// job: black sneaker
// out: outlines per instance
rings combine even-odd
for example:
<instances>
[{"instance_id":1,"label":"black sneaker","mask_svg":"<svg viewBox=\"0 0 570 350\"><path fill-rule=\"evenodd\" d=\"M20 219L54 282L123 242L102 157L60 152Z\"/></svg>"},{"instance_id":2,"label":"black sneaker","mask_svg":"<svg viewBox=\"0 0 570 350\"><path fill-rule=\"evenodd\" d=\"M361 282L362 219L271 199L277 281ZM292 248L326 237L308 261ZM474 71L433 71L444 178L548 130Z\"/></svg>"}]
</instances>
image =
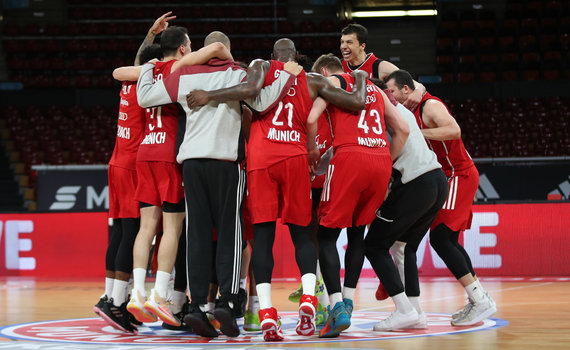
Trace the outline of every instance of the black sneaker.
<instances>
[{"instance_id":1,"label":"black sneaker","mask_svg":"<svg viewBox=\"0 0 570 350\"><path fill-rule=\"evenodd\" d=\"M117 329L128 333L132 333L136 335L138 332L137 328L131 324L130 319L130 313L126 309L128 301L125 301L121 306L117 307L113 305L113 298L110 298L104 305L101 315L100 315L108 324Z\"/></svg>"},{"instance_id":2,"label":"black sneaker","mask_svg":"<svg viewBox=\"0 0 570 350\"><path fill-rule=\"evenodd\" d=\"M189 305L188 301L183 304L182 309L179 313L173 315L175 316L181 321L181 325L179 326L174 326L163 322L162 324L162 328L170 330L179 331L192 332L192 328L184 319L185 315L188 314L189 306Z\"/></svg>"},{"instance_id":3,"label":"black sneaker","mask_svg":"<svg viewBox=\"0 0 570 350\"><path fill-rule=\"evenodd\" d=\"M108 299L107 295L103 295L105 296L101 297L97 304L94 305L93 310L97 315L101 316L102 310L105 304L108 300Z\"/></svg>"},{"instance_id":4,"label":"black sneaker","mask_svg":"<svg viewBox=\"0 0 570 350\"><path fill-rule=\"evenodd\" d=\"M218 333L214 327L210 323L205 312L200 309L198 304L191 303L188 308L188 312L183 319L186 324L191 327L194 333L200 336L208 338L213 338L218 337Z\"/></svg>"},{"instance_id":5,"label":"black sneaker","mask_svg":"<svg viewBox=\"0 0 570 350\"><path fill-rule=\"evenodd\" d=\"M246 290L242 288L240 288L237 295L238 304L238 308L236 309L237 315L236 313L236 318L241 318L245 316L248 298L248 296Z\"/></svg>"},{"instance_id":6,"label":"black sneaker","mask_svg":"<svg viewBox=\"0 0 570 350\"><path fill-rule=\"evenodd\" d=\"M230 337L236 337L240 335L240 330L237 324L236 320L236 316L237 312L229 306L228 299L223 296L216 302L215 308L213 312L215 318L220 324L220 331L224 334ZM234 303L234 308L239 308L239 306ZM235 301L238 298L234 298Z\"/></svg>"}]
</instances>

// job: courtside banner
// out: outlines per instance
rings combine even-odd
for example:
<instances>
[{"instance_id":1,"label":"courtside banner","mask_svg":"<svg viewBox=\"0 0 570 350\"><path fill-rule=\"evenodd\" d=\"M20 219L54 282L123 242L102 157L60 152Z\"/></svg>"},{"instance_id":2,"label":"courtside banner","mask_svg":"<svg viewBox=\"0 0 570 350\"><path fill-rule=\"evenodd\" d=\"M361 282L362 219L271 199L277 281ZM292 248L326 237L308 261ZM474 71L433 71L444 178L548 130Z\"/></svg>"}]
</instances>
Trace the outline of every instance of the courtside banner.
<instances>
[{"instance_id":1,"label":"courtside banner","mask_svg":"<svg viewBox=\"0 0 570 350\"><path fill-rule=\"evenodd\" d=\"M107 165L41 165L33 167L38 173L36 182L37 204L37 211L66 212L83 212L92 211L99 212L108 211L109 207Z\"/></svg>"},{"instance_id":2,"label":"courtside banner","mask_svg":"<svg viewBox=\"0 0 570 350\"><path fill-rule=\"evenodd\" d=\"M108 239L108 224L107 213L47 213L45 214L0 214L0 276L72 277L83 277L104 276L105 264L105 255Z\"/></svg>"},{"instance_id":3,"label":"courtside banner","mask_svg":"<svg viewBox=\"0 0 570 350\"><path fill-rule=\"evenodd\" d=\"M570 203L546 203L544 204L521 204L477 205L473 207L474 214L471 228L460 235L459 241L463 244L470 257L477 274L483 276L570 276ZM294 262L294 249L286 227L280 225L274 248L275 267L273 276L285 278L299 278L298 268ZM452 276L445 265L429 244L429 233L420 244L417 254L417 261L421 276ZM337 243L342 270L344 268L344 254L347 244L346 233L344 229ZM369 263L366 259L361 277L371 277L376 276Z\"/></svg>"}]
</instances>

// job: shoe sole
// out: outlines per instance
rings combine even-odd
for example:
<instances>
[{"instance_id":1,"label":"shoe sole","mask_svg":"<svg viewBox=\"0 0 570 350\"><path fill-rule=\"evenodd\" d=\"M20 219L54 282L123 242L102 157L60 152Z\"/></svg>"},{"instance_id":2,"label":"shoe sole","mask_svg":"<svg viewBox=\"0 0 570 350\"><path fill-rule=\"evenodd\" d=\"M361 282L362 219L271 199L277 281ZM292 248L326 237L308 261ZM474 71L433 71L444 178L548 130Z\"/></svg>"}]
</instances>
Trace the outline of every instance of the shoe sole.
<instances>
[{"instance_id":1,"label":"shoe sole","mask_svg":"<svg viewBox=\"0 0 570 350\"><path fill-rule=\"evenodd\" d=\"M138 334L138 330L131 331L126 329L118 323L116 322L103 312L101 312L100 317L108 324L112 327L120 331L131 334L136 335Z\"/></svg>"},{"instance_id":2,"label":"shoe sole","mask_svg":"<svg viewBox=\"0 0 570 350\"><path fill-rule=\"evenodd\" d=\"M220 324L220 331L224 334L230 337L236 337L240 335L240 331L235 319L232 314L230 310L223 308L216 308L213 312L215 318Z\"/></svg>"},{"instance_id":3,"label":"shoe sole","mask_svg":"<svg viewBox=\"0 0 570 350\"><path fill-rule=\"evenodd\" d=\"M208 338L215 338L219 336L218 332L217 332L207 320L205 322L200 316L196 316L192 314L189 314L184 317L184 322L191 327L194 333L200 336Z\"/></svg>"},{"instance_id":4,"label":"shoe sole","mask_svg":"<svg viewBox=\"0 0 570 350\"><path fill-rule=\"evenodd\" d=\"M486 310L473 320L466 323L456 323L455 320L452 320L451 323L452 326L469 326L474 325L490 317L496 313L497 311L496 307L490 307L490 308Z\"/></svg>"},{"instance_id":5,"label":"shoe sole","mask_svg":"<svg viewBox=\"0 0 570 350\"><path fill-rule=\"evenodd\" d=\"M269 321L269 322L262 323L261 328L263 332L264 340L267 341L280 341L284 339L284 338L280 333L278 326L273 322Z\"/></svg>"},{"instance_id":6,"label":"shoe sole","mask_svg":"<svg viewBox=\"0 0 570 350\"><path fill-rule=\"evenodd\" d=\"M94 313L98 315L99 316L101 316L102 312L103 313L101 309L99 307L95 306L93 308Z\"/></svg>"},{"instance_id":7,"label":"shoe sole","mask_svg":"<svg viewBox=\"0 0 570 350\"><path fill-rule=\"evenodd\" d=\"M139 322L148 323L157 321L157 319L154 315L149 313L144 307L144 305L142 308L135 304L128 303L127 307L127 311L131 313Z\"/></svg>"},{"instance_id":8,"label":"shoe sole","mask_svg":"<svg viewBox=\"0 0 570 350\"><path fill-rule=\"evenodd\" d=\"M299 309L299 321L297 326L296 331L298 335L306 336L310 336L314 334L316 329L315 318L315 310L314 306L308 303L302 303Z\"/></svg>"},{"instance_id":9,"label":"shoe sole","mask_svg":"<svg viewBox=\"0 0 570 350\"><path fill-rule=\"evenodd\" d=\"M151 303L148 302L144 304L144 308L149 312L155 315L162 321L168 324L177 327L181 326L181 322L168 311L164 310L163 309L160 305L155 305Z\"/></svg>"}]
</instances>

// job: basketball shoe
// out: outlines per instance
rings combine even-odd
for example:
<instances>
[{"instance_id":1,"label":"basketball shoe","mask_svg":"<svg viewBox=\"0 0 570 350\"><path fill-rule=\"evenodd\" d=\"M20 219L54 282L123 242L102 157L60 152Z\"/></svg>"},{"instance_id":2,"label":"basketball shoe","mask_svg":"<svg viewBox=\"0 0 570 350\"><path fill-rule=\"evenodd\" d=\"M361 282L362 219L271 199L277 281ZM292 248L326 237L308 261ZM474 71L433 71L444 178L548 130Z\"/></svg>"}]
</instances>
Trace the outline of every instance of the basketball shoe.
<instances>
[{"instance_id":1,"label":"basketball shoe","mask_svg":"<svg viewBox=\"0 0 570 350\"><path fill-rule=\"evenodd\" d=\"M283 335L278 318L277 310L273 307L270 308L262 309L258 312L261 327L265 341L280 341L284 339Z\"/></svg>"},{"instance_id":2,"label":"basketball shoe","mask_svg":"<svg viewBox=\"0 0 570 350\"><path fill-rule=\"evenodd\" d=\"M343 302L337 302L331 311L330 309L327 321L325 325L319 332L319 338L329 338L338 337L342 331L350 327L350 317Z\"/></svg>"},{"instance_id":3,"label":"basketball shoe","mask_svg":"<svg viewBox=\"0 0 570 350\"><path fill-rule=\"evenodd\" d=\"M147 311L155 315L164 322L173 326L177 327L181 325L181 321L173 314L168 305L169 302L165 299L159 296L155 289L151 289L151 294L147 301L145 302L144 307Z\"/></svg>"},{"instance_id":4,"label":"basketball shoe","mask_svg":"<svg viewBox=\"0 0 570 350\"><path fill-rule=\"evenodd\" d=\"M144 305L146 301L146 297L141 295L139 291L133 289L133 293L127 306L127 310L140 322L154 322L158 319L156 316L145 309Z\"/></svg>"},{"instance_id":5,"label":"basketball shoe","mask_svg":"<svg viewBox=\"0 0 570 350\"><path fill-rule=\"evenodd\" d=\"M309 336L315 334L316 327L315 318L318 306L318 300L316 296L307 295L303 295L300 299L299 304L299 319L297 324L296 329L297 334L305 336Z\"/></svg>"},{"instance_id":6,"label":"basketball shoe","mask_svg":"<svg viewBox=\"0 0 570 350\"><path fill-rule=\"evenodd\" d=\"M376 331L389 331L398 329L409 328L416 324L419 320L419 316L416 310L412 308L412 311L404 314L397 310L395 311L385 319L374 325L373 330Z\"/></svg>"}]
</instances>

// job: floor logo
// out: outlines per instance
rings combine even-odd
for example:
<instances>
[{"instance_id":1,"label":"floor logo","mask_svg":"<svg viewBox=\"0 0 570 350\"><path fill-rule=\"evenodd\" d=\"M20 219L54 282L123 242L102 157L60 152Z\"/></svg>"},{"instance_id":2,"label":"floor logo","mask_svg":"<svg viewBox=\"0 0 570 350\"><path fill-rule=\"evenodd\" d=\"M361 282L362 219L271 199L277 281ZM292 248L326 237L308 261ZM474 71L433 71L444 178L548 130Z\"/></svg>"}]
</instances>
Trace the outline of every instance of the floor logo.
<instances>
[{"instance_id":1,"label":"floor logo","mask_svg":"<svg viewBox=\"0 0 570 350\"><path fill-rule=\"evenodd\" d=\"M40 322L7 326L0 328L0 336L16 340L47 341L51 342L93 344L152 345L166 345L170 346L194 344L228 345L265 344L261 332L252 333L243 331L239 337L231 338L222 335L215 339L204 339L190 333L171 331L162 328L159 322L147 324L139 328L138 335L130 335L116 330L108 325L100 318L87 318ZM340 337L332 339L322 339L315 335L307 337L297 335L295 330L298 314L294 312L280 312L285 340L281 343L318 343L331 341L346 342L417 337L452 334L485 330L502 327L509 323L503 319L488 319L478 325L467 327L454 327L450 325L450 314L428 314L428 328L423 330L406 330L391 332L376 332L372 330L374 324L388 316L389 312L355 312L352 317L352 325L348 330L342 333Z\"/></svg>"}]
</instances>

